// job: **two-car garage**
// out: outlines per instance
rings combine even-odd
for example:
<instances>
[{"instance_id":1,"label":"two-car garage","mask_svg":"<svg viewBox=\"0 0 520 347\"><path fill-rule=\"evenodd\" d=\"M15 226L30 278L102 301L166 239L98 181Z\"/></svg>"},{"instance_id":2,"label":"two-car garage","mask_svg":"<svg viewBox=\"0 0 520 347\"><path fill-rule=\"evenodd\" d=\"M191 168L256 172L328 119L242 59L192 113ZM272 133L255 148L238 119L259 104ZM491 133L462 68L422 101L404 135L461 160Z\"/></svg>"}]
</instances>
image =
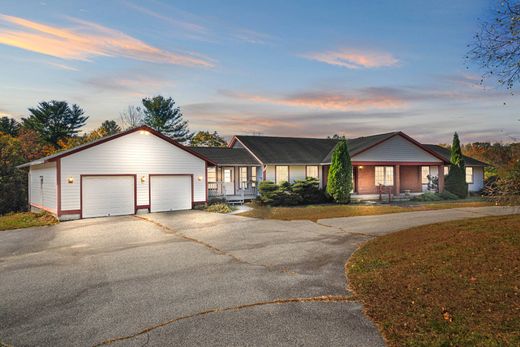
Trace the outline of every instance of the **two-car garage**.
<instances>
[{"instance_id":1,"label":"two-car garage","mask_svg":"<svg viewBox=\"0 0 520 347\"><path fill-rule=\"evenodd\" d=\"M37 200L38 195L34 193L30 203L34 208L45 209L58 215L61 220L70 219L125 215L146 212L159 212L191 209L195 204L206 203L207 197L206 166L213 163L201 155L165 136L147 127L143 126L26 164L30 167L31 185L35 185L42 180L47 184L56 184L56 189L41 190L55 196ZM49 201L52 206L41 205L41 201ZM32 190L36 192L39 188L35 186Z\"/></svg>"}]
</instances>

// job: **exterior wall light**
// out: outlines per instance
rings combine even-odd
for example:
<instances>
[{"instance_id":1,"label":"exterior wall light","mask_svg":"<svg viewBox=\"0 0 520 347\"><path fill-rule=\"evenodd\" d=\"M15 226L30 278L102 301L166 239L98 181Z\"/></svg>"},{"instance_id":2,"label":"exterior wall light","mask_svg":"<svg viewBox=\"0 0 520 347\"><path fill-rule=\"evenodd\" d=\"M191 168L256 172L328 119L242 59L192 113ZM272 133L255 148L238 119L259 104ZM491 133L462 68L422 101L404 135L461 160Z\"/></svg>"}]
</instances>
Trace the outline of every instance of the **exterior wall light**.
<instances>
[{"instance_id":1,"label":"exterior wall light","mask_svg":"<svg viewBox=\"0 0 520 347\"><path fill-rule=\"evenodd\" d=\"M363 166L358 166L359 169L363 169L365 167Z\"/></svg>"},{"instance_id":2,"label":"exterior wall light","mask_svg":"<svg viewBox=\"0 0 520 347\"><path fill-rule=\"evenodd\" d=\"M74 182L74 178L73 177L69 177L68 176L67 181L69 184L73 184Z\"/></svg>"},{"instance_id":3,"label":"exterior wall light","mask_svg":"<svg viewBox=\"0 0 520 347\"><path fill-rule=\"evenodd\" d=\"M202 176L198 176L198 181L202 181L203 177Z\"/></svg>"},{"instance_id":4,"label":"exterior wall light","mask_svg":"<svg viewBox=\"0 0 520 347\"><path fill-rule=\"evenodd\" d=\"M146 181L146 177L145 176L141 176L140 181L142 182L140 183L145 183Z\"/></svg>"}]
</instances>

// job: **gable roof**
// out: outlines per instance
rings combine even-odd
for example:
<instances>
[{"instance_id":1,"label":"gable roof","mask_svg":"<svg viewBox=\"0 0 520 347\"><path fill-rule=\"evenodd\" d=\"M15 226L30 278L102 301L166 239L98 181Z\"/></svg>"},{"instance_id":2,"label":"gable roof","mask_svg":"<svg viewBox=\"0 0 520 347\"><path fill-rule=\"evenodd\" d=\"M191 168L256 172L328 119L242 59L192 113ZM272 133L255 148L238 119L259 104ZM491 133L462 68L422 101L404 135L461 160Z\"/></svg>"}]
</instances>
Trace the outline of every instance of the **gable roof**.
<instances>
[{"instance_id":1,"label":"gable roof","mask_svg":"<svg viewBox=\"0 0 520 347\"><path fill-rule=\"evenodd\" d=\"M243 135L237 135L231 141L229 147L232 147L237 141L245 147L259 160L264 164L330 164L332 159L332 154L339 140L335 139L306 138L290 137L255 136ZM350 156L352 157L369 149L376 146L393 137L399 135L442 161L446 161L444 157L401 132L391 132L350 139L347 140L348 147Z\"/></svg>"},{"instance_id":2,"label":"gable roof","mask_svg":"<svg viewBox=\"0 0 520 347\"><path fill-rule=\"evenodd\" d=\"M115 139L138 131L146 131L160 138L181 149L186 151L195 156L212 164L216 164L204 156L183 145L171 138L145 125L143 125L119 133L101 138L72 148L67 150L61 151L45 157L17 166L17 168L21 168L53 161L58 159L84 150L98 145Z\"/></svg>"},{"instance_id":3,"label":"gable roof","mask_svg":"<svg viewBox=\"0 0 520 347\"><path fill-rule=\"evenodd\" d=\"M260 163L251 155L247 149L243 148L215 147L189 147L194 151L213 161L215 163L221 166L224 165L260 165Z\"/></svg>"},{"instance_id":4,"label":"gable roof","mask_svg":"<svg viewBox=\"0 0 520 347\"><path fill-rule=\"evenodd\" d=\"M230 144L230 148L238 141L257 157L263 164L314 164L321 163L324 157L334 148L338 141L334 139L305 138L287 137L258 136L236 135Z\"/></svg>"},{"instance_id":5,"label":"gable roof","mask_svg":"<svg viewBox=\"0 0 520 347\"><path fill-rule=\"evenodd\" d=\"M423 145L442 156L448 162L450 162L451 154L450 150L447 148L438 145L430 144ZM483 162L473 158L463 155L464 160L467 166L489 166L489 164Z\"/></svg>"}]
</instances>

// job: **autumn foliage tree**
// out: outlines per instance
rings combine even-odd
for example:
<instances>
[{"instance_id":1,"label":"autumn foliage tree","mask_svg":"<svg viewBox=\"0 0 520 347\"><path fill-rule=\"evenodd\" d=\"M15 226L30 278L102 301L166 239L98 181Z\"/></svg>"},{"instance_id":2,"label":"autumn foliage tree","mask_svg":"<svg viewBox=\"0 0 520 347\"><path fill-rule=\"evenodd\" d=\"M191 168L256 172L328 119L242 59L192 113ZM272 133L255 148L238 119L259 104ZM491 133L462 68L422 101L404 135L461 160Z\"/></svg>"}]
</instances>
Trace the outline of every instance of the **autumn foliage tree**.
<instances>
[{"instance_id":1,"label":"autumn foliage tree","mask_svg":"<svg viewBox=\"0 0 520 347\"><path fill-rule=\"evenodd\" d=\"M223 138L215 131L212 133L208 131L198 131L193 137L190 142L190 146L209 147L226 147L227 143L224 138Z\"/></svg>"}]
</instances>

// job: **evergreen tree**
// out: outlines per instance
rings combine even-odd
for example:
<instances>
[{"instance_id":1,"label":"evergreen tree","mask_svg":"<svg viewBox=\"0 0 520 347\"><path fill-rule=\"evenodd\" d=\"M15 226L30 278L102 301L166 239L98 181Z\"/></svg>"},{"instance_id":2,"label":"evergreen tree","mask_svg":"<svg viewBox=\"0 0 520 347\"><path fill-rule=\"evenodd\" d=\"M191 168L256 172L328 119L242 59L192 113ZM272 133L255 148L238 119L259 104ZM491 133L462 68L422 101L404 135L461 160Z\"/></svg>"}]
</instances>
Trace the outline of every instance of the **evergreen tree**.
<instances>
[{"instance_id":1,"label":"evergreen tree","mask_svg":"<svg viewBox=\"0 0 520 347\"><path fill-rule=\"evenodd\" d=\"M37 108L29 108L31 115L27 118L22 119L24 127L36 131L43 140L59 149L59 141L76 135L81 127L85 125L88 117L84 115L84 111L76 104L69 106L67 102L53 100L49 102L41 102Z\"/></svg>"},{"instance_id":2,"label":"evergreen tree","mask_svg":"<svg viewBox=\"0 0 520 347\"><path fill-rule=\"evenodd\" d=\"M459 138L457 133L455 131L453 138L453 142L451 148L451 155L450 160L451 164L449 168L449 172L445 180L445 189L450 192L462 198L466 197L468 193L468 186L466 182L465 168L465 164L462 153Z\"/></svg>"},{"instance_id":3,"label":"evergreen tree","mask_svg":"<svg viewBox=\"0 0 520 347\"><path fill-rule=\"evenodd\" d=\"M215 130L212 134L208 131L198 131L193 137L190 142L190 146L209 147L227 147L227 143Z\"/></svg>"},{"instance_id":4,"label":"evergreen tree","mask_svg":"<svg viewBox=\"0 0 520 347\"><path fill-rule=\"evenodd\" d=\"M337 143L332 156L332 160L328 175L328 180L326 189L328 194L338 203L346 203L350 202L350 194L353 188L352 171L352 165L346 140L342 140Z\"/></svg>"},{"instance_id":5,"label":"evergreen tree","mask_svg":"<svg viewBox=\"0 0 520 347\"><path fill-rule=\"evenodd\" d=\"M119 125L113 120L107 120L103 122L98 130L103 136L115 135L116 134L122 131Z\"/></svg>"},{"instance_id":6,"label":"evergreen tree","mask_svg":"<svg viewBox=\"0 0 520 347\"><path fill-rule=\"evenodd\" d=\"M193 133L190 132L188 128L188 122L184 120L180 108L176 106L175 101L171 98L165 99L164 97L159 95L152 98L144 98L142 101L144 108L144 123L154 129L182 143L189 141L193 137Z\"/></svg>"},{"instance_id":7,"label":"evergreen tree","mask_svg":"<svg viewBox=\"0 0 520 347\"><path fill-rule=\"evenodd\" d=\"M0 118L0 132L16 137L19 133L20 125L15 119L5 116Z\"/></svg>"}]
</instances>

